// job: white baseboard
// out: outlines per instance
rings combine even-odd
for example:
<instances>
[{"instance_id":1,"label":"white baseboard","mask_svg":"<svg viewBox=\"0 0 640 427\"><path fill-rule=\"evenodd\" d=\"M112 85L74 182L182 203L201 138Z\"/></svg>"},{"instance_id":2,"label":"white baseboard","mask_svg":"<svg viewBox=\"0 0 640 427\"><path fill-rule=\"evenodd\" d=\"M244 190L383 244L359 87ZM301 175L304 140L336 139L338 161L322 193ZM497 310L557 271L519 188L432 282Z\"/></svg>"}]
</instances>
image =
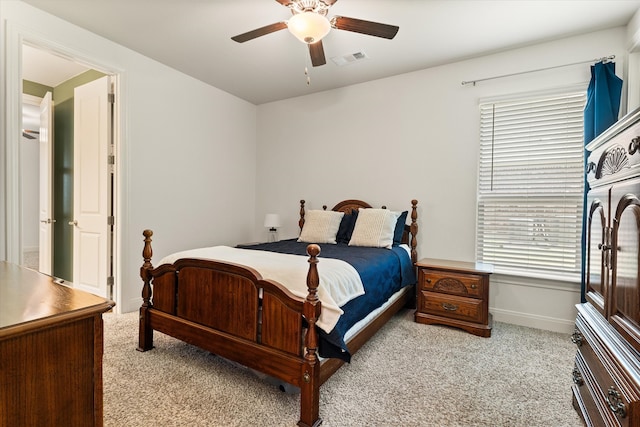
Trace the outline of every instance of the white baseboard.
<instances>
[{"instance_id":1,"label":"white baseboard","mask_svg":"<svg viewBox=\"0 0 640 427\"><path fill-rule=\"evenodd\" d=\"M547 330L555 332L571 334L575 328L574 320L561 319L526 313L518 312L495 308L490 308L494 321L508 323L533 328Z\"/></svg>"}]
</instances>

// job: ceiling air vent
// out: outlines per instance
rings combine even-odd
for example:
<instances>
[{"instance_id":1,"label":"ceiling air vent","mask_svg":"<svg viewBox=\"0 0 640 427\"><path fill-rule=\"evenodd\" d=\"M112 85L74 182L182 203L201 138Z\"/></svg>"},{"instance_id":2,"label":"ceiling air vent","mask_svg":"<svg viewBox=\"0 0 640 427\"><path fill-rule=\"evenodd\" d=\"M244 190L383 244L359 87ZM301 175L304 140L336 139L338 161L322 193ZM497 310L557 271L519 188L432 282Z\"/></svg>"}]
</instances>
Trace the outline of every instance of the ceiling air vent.
<instances>
[{"instance_id":1,"label":"ceiling air vent","mask_svg":"<svg viewBox=\"0 0 640 427\"><path fill-rule=\"evenodd\" d=\"M334 63L339 66L342 66L362 60L367 59L368 57L365 52L360 51L355 53L331 58Z\"/></svg>"}]
</instances>

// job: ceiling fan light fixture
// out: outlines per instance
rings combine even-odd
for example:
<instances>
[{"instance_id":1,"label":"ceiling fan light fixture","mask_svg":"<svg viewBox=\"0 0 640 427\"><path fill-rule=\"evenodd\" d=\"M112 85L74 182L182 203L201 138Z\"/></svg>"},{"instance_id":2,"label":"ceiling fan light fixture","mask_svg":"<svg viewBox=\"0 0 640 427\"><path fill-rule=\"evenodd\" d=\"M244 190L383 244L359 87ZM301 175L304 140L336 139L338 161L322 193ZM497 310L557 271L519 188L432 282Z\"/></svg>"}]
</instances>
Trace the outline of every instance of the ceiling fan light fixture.
<instances>
[{"instance_id":1,"label":"ceiling fan light fixture","mask_svg":"<svg viewBox=\"0 0 640 427\"><path fill-rule=\"evenodd\" d=\"M331 28L331 25L328 19L324 16L314 12L308 11L293 15L287 22L287 26L290 32L297 38L304 43L309 44L315 43L319 41L328 34Z\"/></svg>"}]
</instances>

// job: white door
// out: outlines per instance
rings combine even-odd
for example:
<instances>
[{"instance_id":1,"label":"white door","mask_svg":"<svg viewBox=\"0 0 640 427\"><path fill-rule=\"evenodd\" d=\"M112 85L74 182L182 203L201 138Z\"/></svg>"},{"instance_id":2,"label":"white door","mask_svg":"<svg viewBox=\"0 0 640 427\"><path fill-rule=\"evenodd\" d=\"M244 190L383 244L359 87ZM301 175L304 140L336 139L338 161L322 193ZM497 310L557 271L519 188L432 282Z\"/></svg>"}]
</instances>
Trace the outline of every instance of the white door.
<instances>
[{"instance_id":1,"label":"white door","mask_svg":"<svg viewBox=\"0 0 640 427\"><path fill-rule=\"evenodd\" d=\"M75 287L108 298L108 277L110 273L111 241L109 220L111 203L109 154L111 141L111 107L109 101L109 91L110 85L109 76L105 77L75 88L74 95L74 172L73 176L74 220L68 224L74 227L73 240L73 282Z\"/></svg>"},{"instance_id":2,"label":"white door","mask_svg":"<svg viewBox=\"0 0 640 427\"><path fill-rule=\"evenodd\" d=\"M51 275L52 271L53 229L53 224L55 221L53 217L52 194L52 167L53 163L52 148L53 133L52 108L52 92L47 92L40 104L39 152L40 171L39 182L39 271L46 274Z\"/></svg>"}]
</instances>

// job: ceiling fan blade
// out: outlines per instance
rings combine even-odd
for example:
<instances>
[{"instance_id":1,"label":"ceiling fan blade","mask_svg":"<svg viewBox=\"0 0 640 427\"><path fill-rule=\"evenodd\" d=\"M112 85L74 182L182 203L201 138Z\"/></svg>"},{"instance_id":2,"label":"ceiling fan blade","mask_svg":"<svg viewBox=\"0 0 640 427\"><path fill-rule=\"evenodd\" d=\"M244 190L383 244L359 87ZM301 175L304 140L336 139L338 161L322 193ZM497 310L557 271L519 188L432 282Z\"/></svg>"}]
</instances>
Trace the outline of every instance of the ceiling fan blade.
<instances>
[{"instance_id":1,"label":"ceiling fan blade","mask_svg":"<svg viewBox=\"0 0 640 427\"><path fill-rule=\"evenodd\" d=\"M320 66L326 64L326 61L322 41L320 41L308 45L312 63L314 67Z\"/></svg>"},{"instance_id":2,"label":"ceiling fan blade","mask_svg":"<svg viewBox=\"0 0 640 427\"><path fill-rule=\"evenodd\" d=\"M399 30L399 27L391 25L358 19L339 16L335 16L331 20L332 27L338 29L389 39L393 39Z\"/></svg>"},{"instance_id":3,"label":"ceiling fan blade","mask_svg":"<svg viewBox=\"0 0 640 427\"><path fill-rule=\"evenodd\" d=\"M30 134L25 131L23 131L22 136L28 139L36 139L36 137Z\"/></svg>"},{"instance_id":4,"label":"ceiling fan blade","mask_svg":"<svg viewBox=\"0 0 640 427\"><path fill-rule=\"evenodd\" d=\"M287 23L283 21L265 26L242 34L230 38L238 43L242 43L264 35L266 35L287 28Z\"/></svg>"},{"instance_id":5,"label":"ceiling fan blade","mask_svg":"<svg viewBox=\"0 0 640 427\"><path fill-rule=\"evenodd\" d=\"M276 0L276 1L284 6L288 7L289 6L293 3L291 0Z\"/></svg>"},{"instance_id":6,"label":"ceiling fan blade","mask_svg":"<svg viewBox=\"0 0 640 427\"><path fill-rule=\"evenodd\" d=\"M332 6L337 0L319 0L321 1L328 7Z\"/></svg>"}]
</instances>

